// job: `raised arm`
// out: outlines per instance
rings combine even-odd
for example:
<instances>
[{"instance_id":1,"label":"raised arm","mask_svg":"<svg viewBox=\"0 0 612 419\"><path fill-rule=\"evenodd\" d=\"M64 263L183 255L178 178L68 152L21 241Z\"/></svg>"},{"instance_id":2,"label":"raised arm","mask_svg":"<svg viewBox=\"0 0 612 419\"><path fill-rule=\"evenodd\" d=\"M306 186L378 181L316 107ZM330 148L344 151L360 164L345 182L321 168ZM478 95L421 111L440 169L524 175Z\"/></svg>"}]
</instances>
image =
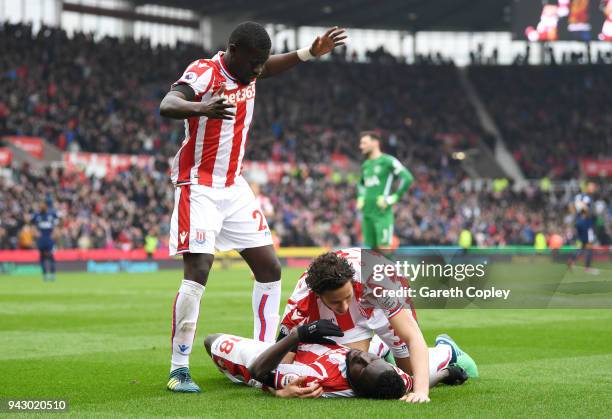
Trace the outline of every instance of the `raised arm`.
<instances>
[{"instance_id":1,"label":"raised arm","mask_svg":"<svg viewBox=\"0 0 612 419\"><path fill-rule=\"evenodd\" d=\"M339 29L337 26L329 29L321 36L317 37L309 48L305 48L287 53L283 54L278 54L270 56L264 65L263 70L259 78L270 77L281 73L290 69L302 61L307 61L311 59L317 58L331 52L334 48L345 44L346 34L345 29Z\"/></svg>"}]
</instances>

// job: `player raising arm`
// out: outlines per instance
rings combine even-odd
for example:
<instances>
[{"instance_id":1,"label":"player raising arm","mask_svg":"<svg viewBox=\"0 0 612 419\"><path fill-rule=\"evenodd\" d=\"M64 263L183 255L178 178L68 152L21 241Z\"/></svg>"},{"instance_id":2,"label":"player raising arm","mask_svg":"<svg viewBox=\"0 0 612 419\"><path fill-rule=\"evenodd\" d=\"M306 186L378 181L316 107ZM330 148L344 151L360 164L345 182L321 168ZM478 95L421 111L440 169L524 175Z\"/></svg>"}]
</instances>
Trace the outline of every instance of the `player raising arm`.
<instances>
[{"instance_id":1,"label":"player raising arm","mask_svg":"<svg viewBox=\"0 0 612 419\"><path fill-rule=\"evenodd\" d=\"M241 174L247 136L254 112L257 79L272 76L287 70L300 62L323 56L344 43L346 37L344 29L333 28L316 38L310 47L285 54L270 56L271 41L263 26L253 22L239 24L231 33L226 50L219 52L210 59L199 59L191 63L160 103L160 115L185 121L185 138L172 163L171 178L175 187L175 201L170 230L170 255L182 254L184 274L173 308L171 368L168 389L177 392L201 392L190 376L189 361L199 315L200 303L214 258L215 250L237 250L249 266L255 277L252 299L254 339L273 342L277 327L281 290L281 267L274 249L271 234L264 215L252 191Z\"/></svg>"}]
</instances>

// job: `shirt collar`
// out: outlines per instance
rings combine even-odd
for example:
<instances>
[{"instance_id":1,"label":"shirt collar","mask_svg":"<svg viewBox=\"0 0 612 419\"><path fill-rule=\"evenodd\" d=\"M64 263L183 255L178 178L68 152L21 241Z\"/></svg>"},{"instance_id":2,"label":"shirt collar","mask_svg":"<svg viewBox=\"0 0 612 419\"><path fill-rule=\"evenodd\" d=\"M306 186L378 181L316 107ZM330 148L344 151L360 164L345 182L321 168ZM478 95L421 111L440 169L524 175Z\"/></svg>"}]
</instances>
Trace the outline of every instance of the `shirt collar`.
<instances>
[{"instance_id":1,"label":"shirt collar","mask_svg":"<svg viewBox=\"0 0 612 419\"><path fill-rule=\"evenodd\" d=\"M213 60L217 61L224 76L235 82L238 82L238 79L234 76L231 73L227 67L226 67L223 56L224 56L226 52L220 51L213 57Z\"/></svg>"}]
</instances>

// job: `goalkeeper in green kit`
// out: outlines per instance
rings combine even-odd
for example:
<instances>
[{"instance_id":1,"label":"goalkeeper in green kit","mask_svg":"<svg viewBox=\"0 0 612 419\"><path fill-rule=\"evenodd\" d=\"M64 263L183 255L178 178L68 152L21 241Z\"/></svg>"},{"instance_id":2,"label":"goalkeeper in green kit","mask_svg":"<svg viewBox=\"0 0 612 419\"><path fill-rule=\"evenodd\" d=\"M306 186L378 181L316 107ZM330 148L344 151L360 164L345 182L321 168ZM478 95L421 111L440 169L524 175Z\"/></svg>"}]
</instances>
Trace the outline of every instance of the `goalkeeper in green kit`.
<instances>
[{"instance_id":1,"label":"goalkeeper in green kit","mask_svg":"<svg viewBox=\"0 0 612 419\"><path fill-rule=\"evenodd\" d=\"M381 152L380 142L381 138L377 132L367 131L360 134L360 150L366 158L361 167L361 179L358 187L357 208L363 212L362 231L364 246L373 249L380 249L389 248L392 244L394 220L393 205L397 203L413 182L413 177L409 170L400 163L395 157ZM394 183L399 178L399 185L395 191L392 190Z\"/></svg>"}]
</instances>

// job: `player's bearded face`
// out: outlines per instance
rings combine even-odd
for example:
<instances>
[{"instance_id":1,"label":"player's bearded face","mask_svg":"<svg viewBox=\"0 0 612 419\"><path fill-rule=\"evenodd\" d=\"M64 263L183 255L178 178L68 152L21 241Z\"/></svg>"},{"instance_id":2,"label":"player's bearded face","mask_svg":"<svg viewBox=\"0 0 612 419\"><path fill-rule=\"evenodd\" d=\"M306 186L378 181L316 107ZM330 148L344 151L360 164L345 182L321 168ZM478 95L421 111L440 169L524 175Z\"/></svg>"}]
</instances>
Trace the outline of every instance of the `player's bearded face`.
<instances>
[{"instance_id":1,"label":"player's bearded face","mask_svg":"<svg viewBox=\"0 0 612 419\"><path fill-rule=\"evenodd\" d=\"M324 292L319 296L324 304L337 314L343 314L347 312L352 298L353 298L353 287L351 281L347 281L343 286L335 290L330 290Z\"/></svg>"},{"instance_id":2,"label":"player's bearded face","mask_svg":"<svg viewBox=\"0 0 612 419\"><path fill-rule=\"evenodd\" d=\"M365 136L360 139L360 149L362 153L362 154L367 155L371 153L373 149L373 144L374 142L372 140L369 136Z\"/></svg>"}]
</instances>

